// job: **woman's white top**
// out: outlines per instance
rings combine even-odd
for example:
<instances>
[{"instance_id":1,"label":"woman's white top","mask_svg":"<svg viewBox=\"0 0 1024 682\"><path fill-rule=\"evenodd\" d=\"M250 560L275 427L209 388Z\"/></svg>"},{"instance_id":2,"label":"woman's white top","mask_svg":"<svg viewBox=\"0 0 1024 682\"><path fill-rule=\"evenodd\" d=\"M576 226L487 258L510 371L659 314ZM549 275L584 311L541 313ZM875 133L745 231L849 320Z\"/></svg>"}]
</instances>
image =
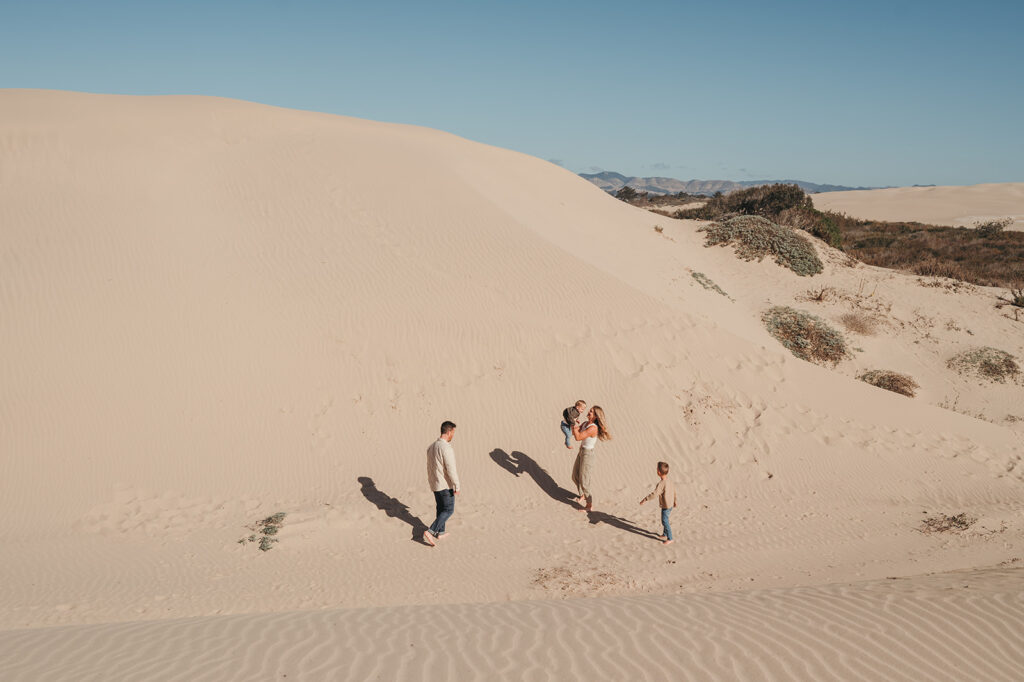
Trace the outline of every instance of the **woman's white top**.
<instances>
[{"instance_id":1,"label":"woman's white top","mask_svg":"<svg viewBox=\"0 0 1024 682\"><path fill-rule=\"evenodd\" d=\"M585 438L582 442L582 447L589 450L593 449L598 439L596 435L594 436ZM585 431L592 424L588 422L582 430Z\"/></svg>"}]
</instances>

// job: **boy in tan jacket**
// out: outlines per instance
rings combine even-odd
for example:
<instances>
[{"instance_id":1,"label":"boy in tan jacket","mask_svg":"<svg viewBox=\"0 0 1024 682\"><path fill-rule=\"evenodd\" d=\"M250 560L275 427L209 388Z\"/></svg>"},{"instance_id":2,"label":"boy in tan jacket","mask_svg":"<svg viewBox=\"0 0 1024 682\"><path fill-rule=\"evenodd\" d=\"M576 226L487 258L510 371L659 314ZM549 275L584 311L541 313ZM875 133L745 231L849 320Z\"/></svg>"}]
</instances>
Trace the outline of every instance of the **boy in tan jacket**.
<instances>
[{"instance_id":1,"label":"boy in tan jacket","mask_svg":"<svg viewBox=\"0 0 1024 682\"><path fill-rule=\"evenodd\" d=\"M640 501L641 505L657 496L661 507L661 518L663 526L663 544L668 545L674 542L669 516L673 508L677 506L677 499L673 483L668 479L669 465L665 462L657 462L657 472L660 480L654 490Z\"/></svg>"}]
</instances>

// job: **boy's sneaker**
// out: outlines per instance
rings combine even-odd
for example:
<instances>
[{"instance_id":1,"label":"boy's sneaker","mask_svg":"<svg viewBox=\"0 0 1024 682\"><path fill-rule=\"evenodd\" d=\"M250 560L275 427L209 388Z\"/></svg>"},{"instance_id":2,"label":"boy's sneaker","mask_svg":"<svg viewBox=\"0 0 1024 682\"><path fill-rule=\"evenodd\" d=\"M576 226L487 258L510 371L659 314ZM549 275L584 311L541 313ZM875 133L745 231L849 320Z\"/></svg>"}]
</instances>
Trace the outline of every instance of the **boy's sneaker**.
<instances>
[{"instance_id":1,"label":"boy's sneaker","mask_svg":"<svg viewBox=\"0 0 1024 682\"><path fill-rule=\"evenodd\" d=\"M423 541L430 546L436 546L435 536L427 529L423 534Z\"/></svg>"}]
</instances>

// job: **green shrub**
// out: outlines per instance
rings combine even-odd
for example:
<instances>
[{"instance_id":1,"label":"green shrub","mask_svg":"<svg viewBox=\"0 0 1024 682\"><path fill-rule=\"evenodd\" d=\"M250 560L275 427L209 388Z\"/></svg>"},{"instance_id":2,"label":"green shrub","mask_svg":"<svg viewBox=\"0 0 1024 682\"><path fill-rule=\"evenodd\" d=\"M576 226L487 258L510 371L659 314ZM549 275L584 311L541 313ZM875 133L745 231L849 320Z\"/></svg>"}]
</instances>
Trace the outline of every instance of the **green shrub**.
<instances>
[{"instance_id":1,"label":"green shrub","mask_svg":"<svg viewBox=\"0 0 1024 682\"><path fill-rule=\"evenodd\" d=\"M840 248L842 243L841 231L834 218L815 209L811 198L796 184L774 184L752 187L722 195L718 194L702 206L678 211L674 217L704 220L725 220L738 214L760 216L778 224L790 226L810 233L822 239L831 246Z\"/></svg>"},{"instance_id":2,"label":"green shrub","mask_svg":"<svg viewBox=\"0 0 1024 682\"><path fill-rule=\"evenodd\" d=\"M842 335L817 316L785 306L777 306L769 309L762 316L762 321L770 334L778 340L798 358L809 361L834 364L848 356L846 344Z\"/></svg>"},{"instance_id":3,"label":"green shrub","mask_svg":"<svg viewBox=\"0 0 1024 682\"><path fill-rule=\"evenodd\" d=\"M983 237L993 237L1002 233L1004 229L1013 223L1013 218L1005 218L1001 219L975 223L975 231Z\"/></svg>"},{"instance_id":4,"label":"green shrub","mask_svg":"<svg viewBox=\"0 0 1024 682\"><path fill-rule=\"evenodd\" d=\"M912 377L902 374L886 370L872 370L857 378L873 386L874 386L906 396L914 398L916 389L919 387Z\"/></svg>"},{"instance_id":5,"label":"green shrub","mask_svg":"<svg viewBox=\"0 0 1024 682\"><path fill-rule=\"evenodd\" d=\"M960 373L974 376L999 383L1005 383L1008 379L1014 380L1020 375L1020 369L1014 356L1004 351L987 346L972 348L961 352L951 358L947 363L948 367Z\"/></svg>"},{"instance_id":6,"label":"green shrub","mask_svg":"<svg viewBox=\"0 0 1024 682\"><path fill-rule=\"evenodd\" d=\"M706 246L734 244L736 254L746 260L761 260L766 254L773 254L776 263L790 269L797 274L802 276L818 274L824 269L811 242L791 228L778 225L760 216L737 216L722 222L712 223L699 229L706 232Z\"/></svg>"}]
</instances>

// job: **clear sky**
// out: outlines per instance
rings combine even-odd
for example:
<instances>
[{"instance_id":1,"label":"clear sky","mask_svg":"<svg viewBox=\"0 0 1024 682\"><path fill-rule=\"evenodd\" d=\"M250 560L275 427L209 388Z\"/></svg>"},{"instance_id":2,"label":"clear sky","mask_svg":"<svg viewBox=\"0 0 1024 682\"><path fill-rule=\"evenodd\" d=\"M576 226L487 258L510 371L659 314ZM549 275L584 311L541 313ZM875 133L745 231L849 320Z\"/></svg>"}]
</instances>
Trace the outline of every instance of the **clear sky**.
<instances>
[{"instance_id":1,"label":"clear sky","mask_svg":"<svg viewBox=\"0 0 1024 682\"><path fill-rule=\"evenodd\" d=\"M438 0L407 2L228 1L0 0L0 87L61 89L124 94L209 94L372 119L423 125L554 161L574 171L614 170L629 175L661 175L685 179L794 179L858 186L1024 181L1024 0L919 0L668 2Z\"/></svg>"}]
</instances>

